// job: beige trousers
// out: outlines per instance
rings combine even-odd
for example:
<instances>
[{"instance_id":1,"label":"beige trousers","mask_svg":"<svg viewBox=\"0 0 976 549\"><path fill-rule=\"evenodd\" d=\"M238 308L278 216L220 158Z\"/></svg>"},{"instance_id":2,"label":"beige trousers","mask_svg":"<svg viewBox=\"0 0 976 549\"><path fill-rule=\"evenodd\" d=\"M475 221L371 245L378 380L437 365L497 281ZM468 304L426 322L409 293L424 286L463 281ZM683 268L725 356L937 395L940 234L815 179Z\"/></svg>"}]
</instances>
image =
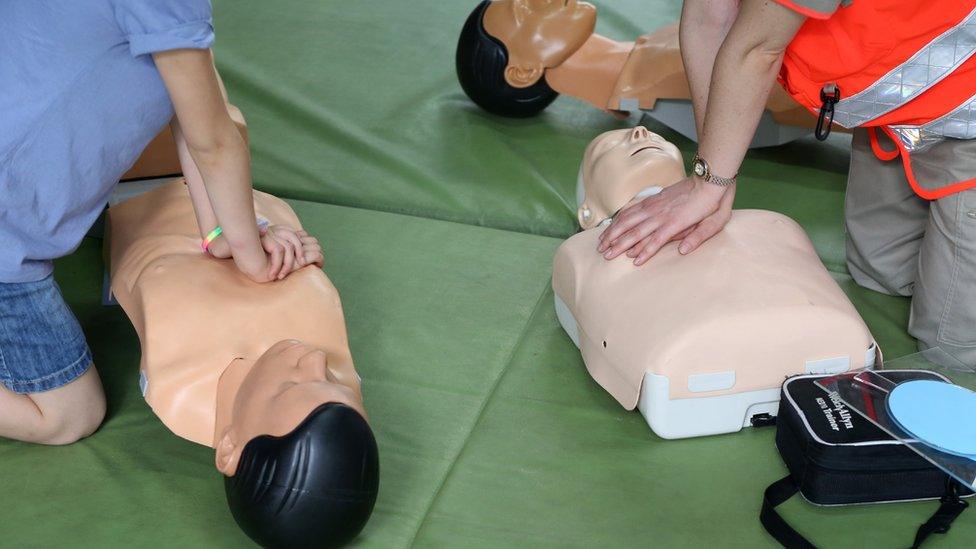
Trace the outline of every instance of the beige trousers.
<instances>
[{"instance_id":1,"label":"beige trousers","mask_svg":"<svg viewBox=\"0 0 976 549\"><path fill-rule=\"evenodd\" d=\"M912 296L909 333L918 339L920 350L938 346L968 366L976 366L976 188L932 201L923 200L914 193L905 176L900 159L886 162L877 159L871 150L867 132L859 129L854 132L852 154L845 206L847 233L847 263L854 280L861 286L891 295ZM939 167L956 180L972 178L976 173L976 166L961 166L959 160L976 153L976 141L959 141L932 152L940 158L924 158L927 164ZM883 148L892 149L894 145L878 131Z\"/></svg>"}]
</instances>

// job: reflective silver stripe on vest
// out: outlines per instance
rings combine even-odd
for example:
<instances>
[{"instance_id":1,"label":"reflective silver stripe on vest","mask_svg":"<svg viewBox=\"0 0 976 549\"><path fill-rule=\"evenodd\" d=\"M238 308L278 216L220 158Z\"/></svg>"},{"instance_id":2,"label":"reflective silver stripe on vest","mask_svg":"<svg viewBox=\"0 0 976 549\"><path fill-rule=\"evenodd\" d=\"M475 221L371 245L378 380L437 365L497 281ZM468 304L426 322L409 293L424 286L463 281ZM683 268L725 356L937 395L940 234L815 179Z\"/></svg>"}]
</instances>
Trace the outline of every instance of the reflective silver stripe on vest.
<instances>
[{"instance_id":1,"label":"reflective silver stripe on vest","mask_svg":"<svg viewBox=\"0 0 976 549\"><path fill-rule=\"evenodd\" d=\"M835 106L834 122L848 128L860 126L884 115L907 103L947 76L976 52L976 8L957 25L949 29L929 43L904 63L895 68L869 87L854 95L842 99Z\"/></svg>"},{"instance_id":2,"label":"reflective silver stripe on vest","mask_svg":"<svg viewBox=\"0 0 976 549\"><path fill-rule=\"evenodd\" d=\"M976 139L976 96L973 96L952 111L921 126L910 126L904 125L892 126L892 129L910 152L920 151L945 138L962 139Z\"/></svg>"}]
</instances>

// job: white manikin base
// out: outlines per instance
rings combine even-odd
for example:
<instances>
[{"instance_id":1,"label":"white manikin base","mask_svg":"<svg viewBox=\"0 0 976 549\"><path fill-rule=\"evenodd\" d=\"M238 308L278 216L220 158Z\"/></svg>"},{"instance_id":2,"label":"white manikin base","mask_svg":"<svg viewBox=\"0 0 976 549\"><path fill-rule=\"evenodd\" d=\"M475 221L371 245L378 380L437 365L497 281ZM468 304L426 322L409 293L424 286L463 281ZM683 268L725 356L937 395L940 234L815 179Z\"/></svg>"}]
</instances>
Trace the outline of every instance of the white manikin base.
<instances>
[{"instance_id":1,"label":"white manikin base","mask_svg":"<svg viewBox=\"0 0 976 549\"><path fill-rule=\"evenodd\" d=\"M778 384L772 388L713 396L675 399L670 399L670 379L665 376L647 372L644 376L637 407L654 433L664 439L674 439L736 432L751 425L751 419L758 414L777 415L780 392ZM554 296L557 317L562 327L579 348L579 329L577 321L568 307L559 296ZM866 353L864 367L872 367L875 363L876 350L873 345ZM828 372L809 371L796 373L842 373L834 370Z\"/></svg>"}]
</instances>

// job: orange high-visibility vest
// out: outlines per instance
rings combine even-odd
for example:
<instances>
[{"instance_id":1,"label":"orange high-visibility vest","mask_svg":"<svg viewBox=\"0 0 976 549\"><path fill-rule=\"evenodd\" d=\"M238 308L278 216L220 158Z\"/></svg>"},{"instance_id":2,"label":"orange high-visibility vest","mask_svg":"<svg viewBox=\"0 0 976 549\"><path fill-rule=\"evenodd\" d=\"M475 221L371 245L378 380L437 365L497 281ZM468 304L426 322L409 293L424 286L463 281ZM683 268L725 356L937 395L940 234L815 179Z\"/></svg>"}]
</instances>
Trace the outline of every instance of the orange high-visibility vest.
<instances>
[{"instance_id":1,"label":"orange high-visibility vest","mask_svg":"<svg viewBox=\"0 0 976 549\"><path fill-rule=\"evenodd\" d=\"M807 19L785 53L779 81L791 96L820 117L829 132L829 123L837 123L847 128L868 127L874 152L881 160L893 160L900 156L909 182L917 194L927 199L935 199L976 186L976 165L972 170L974 177L960 181L917 180L911 155L937 145L945 139L976 139L976 0L855 0L849 7L841 8L829 19ZM878 144L876 128L885 132L897 146L886 151Z\"/></svg>"}]
</instances>

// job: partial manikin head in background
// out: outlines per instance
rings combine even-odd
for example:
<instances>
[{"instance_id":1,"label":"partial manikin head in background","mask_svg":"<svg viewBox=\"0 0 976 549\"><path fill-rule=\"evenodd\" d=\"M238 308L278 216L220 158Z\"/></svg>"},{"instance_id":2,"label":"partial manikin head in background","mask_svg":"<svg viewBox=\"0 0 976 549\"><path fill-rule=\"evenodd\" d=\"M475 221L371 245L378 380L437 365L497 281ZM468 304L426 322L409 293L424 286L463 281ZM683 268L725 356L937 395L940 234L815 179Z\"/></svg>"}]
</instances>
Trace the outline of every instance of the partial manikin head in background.
<instances>
[{"instance_id":1,"label":"partial manikin head in background","mask_svg":"<svg viewBox=\"0 0 976 549\"><path fill-rule=\"evenodd\" d=\"M456 67L459 81L466 94L481 107L495 114L514 117L533 116L547 107L559 94L548 85L544 77L546 70L559 66L580 49L593 33L596 19L596 9L593 5L575 0L561 1L539 0L484 0L471 13L462 29L456 54Z\"/></svg>"},{"instance_id":2,"label":"partial manikin head in background","mask_svg":"<svg viewBox=\"0 0 976 549\"><path fill-rule=\"evenodd\" d=\"M505 71L505 80L515 88L529 87L543 77L545 70L559 66L581 47L594 31L596 19L596 8L591 4L574 0L563 1L543 0L495 0L485 13L483 25L488 33L505 44L508 51L508 61Z\"/></svg>"},{"instance_id":3,"label":"partial manikin head in background","mask_svg":"<svg viewBox=\"0 0 976 549\"><path fill-rule=\"evenodd\" d=\"M686 175L681 154L676 146L641 125L634 128L608 131L595 138L587 147L580 170L578 222L583 229L593 228L608 219L634 199L654 193L681 180Z\"/></svg>"}]
</instances>

